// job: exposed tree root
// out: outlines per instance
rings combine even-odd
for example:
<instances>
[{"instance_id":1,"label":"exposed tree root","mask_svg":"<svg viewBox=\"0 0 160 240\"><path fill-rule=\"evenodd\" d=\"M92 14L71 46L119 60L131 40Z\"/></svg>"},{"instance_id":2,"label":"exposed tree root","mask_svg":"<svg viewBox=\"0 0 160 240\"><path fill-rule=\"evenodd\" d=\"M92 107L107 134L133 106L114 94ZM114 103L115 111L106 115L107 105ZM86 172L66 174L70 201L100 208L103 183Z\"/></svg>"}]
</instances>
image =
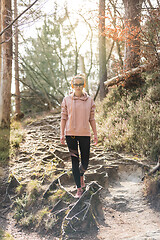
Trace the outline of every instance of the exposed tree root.
<instances>
[{"instance_id":1,"label":"exposed tree root","mask_svg":"<svg viewBox=\"0 0 160 240\"><path fill-rule=\"evenodd\" d=\"M83 193L82 197L78 200L65 217L62 223L62 235L63 237L74 232L74 233L79 232L84 232L91 228L95 230L96 229L98 229L98 224L99 218L103 217L103 213L101 203L99 197L99 192L102 188L100 185L95 182L91 182L93 183L90 183L87 190Z\"/></svg>"}]
</instances>

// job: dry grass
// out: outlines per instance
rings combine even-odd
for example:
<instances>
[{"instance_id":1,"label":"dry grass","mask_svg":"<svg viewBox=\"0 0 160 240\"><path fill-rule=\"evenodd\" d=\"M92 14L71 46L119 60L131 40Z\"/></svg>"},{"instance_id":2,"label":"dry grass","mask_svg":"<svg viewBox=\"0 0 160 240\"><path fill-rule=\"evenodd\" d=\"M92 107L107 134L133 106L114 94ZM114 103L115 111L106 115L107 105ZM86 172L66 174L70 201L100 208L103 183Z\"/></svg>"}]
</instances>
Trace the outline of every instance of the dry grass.
<instances>
[{"instance_id":1,"label":"dry grass","mask_svg":"<svg viewBox=\"0 0 160 240\"><path fill-rule=\"evenodd\" d=\"M9 233L4 231L1 229L0 230L0 240L14 240L14 239Z\"/></svg>"},{"instance_id":2,"label":"dry grass","mask_svg":"<svg viewBox=\"0 0 160 240\"><path fill-rule=\"evenodd\" d=\"M144 193L145 191L145 196L149 197L154 198L158 196L159 193L160 195L160 177L159 173L160 175L159 171L156 175L157 176L154 176L146 178L144 182L145 186Z\"/></svg>"},{"instance_id":3,"label":"dry grass","mask_svg":"<svg viewBox=\"0 0 160 240\"><path fill-rule=\"evenodd\" d=\"M126 90L120 87L110 90L105 99L101 103L97 103L97 110L96 115L99 140L107 149L111 150L122 151L130 153L139 154L142 156L150 156L153 160L157 161L157 158L160 153L160 127L159 129L160 121L160 110L159 106L160 96L158 93L158 89L160 89L160 85L158 82L152 86L152 82L148 87L147 82L143 87L130 91Z\"/></svg>"}]
</instances>

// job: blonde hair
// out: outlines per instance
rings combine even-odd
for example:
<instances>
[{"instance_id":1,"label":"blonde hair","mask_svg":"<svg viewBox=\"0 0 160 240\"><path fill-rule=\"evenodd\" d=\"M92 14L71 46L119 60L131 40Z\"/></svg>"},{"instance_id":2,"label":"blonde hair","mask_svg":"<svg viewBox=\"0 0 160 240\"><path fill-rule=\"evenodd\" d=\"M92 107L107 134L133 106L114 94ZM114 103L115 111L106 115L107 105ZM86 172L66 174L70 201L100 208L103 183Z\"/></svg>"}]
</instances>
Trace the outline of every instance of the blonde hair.
<instances>
[{"instance_id":1,"label":"blonde hair","mask_svg":"<svg viewBox=\"0 0 160 240\"><path fill-rule=\"evenodd\" d=\"M71 85L73 88L73 83L75 79L82 79L84 83L84 88L86 84L85 75L86 74L77 74L79 75L74 76L71 81Z\"/></svg>"}]
</instances>

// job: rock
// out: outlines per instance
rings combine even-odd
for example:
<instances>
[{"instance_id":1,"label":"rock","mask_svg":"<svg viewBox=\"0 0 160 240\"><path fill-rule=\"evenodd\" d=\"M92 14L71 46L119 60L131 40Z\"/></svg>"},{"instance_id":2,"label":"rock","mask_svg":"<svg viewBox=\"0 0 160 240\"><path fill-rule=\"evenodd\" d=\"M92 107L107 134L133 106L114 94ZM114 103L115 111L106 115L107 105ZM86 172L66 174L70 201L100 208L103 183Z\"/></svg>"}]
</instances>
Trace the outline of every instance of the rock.
<instances>
[{"instance_id":1,"label":"rock","mask_svg":"<svg viewBox=\"0 0 160 240\"><path fill-rule=\"evenodd\" d=\"M43 152L48 150L50 148L47 146L43 146L45 147L39 147L38 146L37 151L42 151Z\"/></svg>"},{"instance_id":2,"label":"rock","mask_svg":"<svg viewBox=\"0 0 160 240\"><path fill-rule=\"evenodd\" d=\"M26 162L31 160L31 157L20 157L18 161L21 162Z\"/></svg>"},{"instance_id":3,"label":"rock","mask_svg":"<svg viewBox=\"0 0 160 240\"><path fill-rule=\"evenodd\" d=\"M100 173L92 172L86 172L85 174L85 178L87 182L96 181L102 186L104 186L102 187L108 186L108 174L105 172Z\"/></svg>"},{"instance_id":4,"label":"rock","mask_svg":"<svg viewBox=\"0 0 160 240\"><path fill-rule=\"evenodd\" d=\"M52 155L48 155L44 157L43 156L42 161L46 161L45 162L54 158L54 156Z\"/></svg>"},{"instance_id":5,"label":"rock","mask_svg":"<svg viewBox=\"0 0 160 240\"><path fill-rule=\"evenodd\" d=\"M40 131L50 131L54 130L54 127L50 125L44 125L46 126L41 126L40 129Z\"/></svg>"},{"instance_id":6,"label":"rock","mask_svg":"<svg viewBox=\"0 0 160 240\"><path fill-rule=\"evenodd\" d=\"M64 168L65 166L64 162L61 160L61 162L60 160L56 166L58 168Z\"/></svg>"},{"instance_id":7,"label":"rock","mask_svg":"<svg viewBox=\"0 0 160 240\"><path fill-rule=\"evenodd\" d=\"M49 186L43 195L43 198L48 198L50 194L50 190L51 191L58 189L58 179L57 179L53 181Z\"/></svg>"},{"instance_id":8,"label":"rock","mask_svg":"<svg viewBox=\"0 0 160 240\"><path fill-rule=\"evenodd\" d=\"M62 150L64 149L56 149L54 152L55 155L64 160L70 160L70 153L67 151Z\"/></svg>"},{"instance_id":9,"label":"rock","mask_svg":"<svg viewBox=\"0 0 160 240\"><path fill-rule=\"evenodd\" d=\"M31 134L36 133L36 130L28 130L27 134Z\"/></svg>"},{"instance_id":10,"label":"rock","mask_svg":"<svg viewBox=\"0 0 160 240\"><path fill-rule=\"evenodd\" d=\"M72 173L71 175L69 175L66 173L65 173L63 174L59 177L60 183L61 185L65 187L65 185L73 184L74 186L74 181Z\"/></svg>"},{"instance_id":11,"label":"rock","mask_svg":"<svg viewBox=\"0 0 160 240\"><path fill-rule=\"evenodd\" d=\"M7 193L11 194L15 193L15 188L19 186L20 184L16 177L13 175L12 174L11 179L8 185L7 189Z\"/></svg>"},{"instance_id":12,"label":"rock","mask_svg":"<svg viewBox=\"0 0 160 240\"><path fill-rule=\"evenodd\" d=\"M34 155L36 156L40 156L44 154L45 153L38 151L40 152L35 152Z\"/></svg>"}]
</instances>

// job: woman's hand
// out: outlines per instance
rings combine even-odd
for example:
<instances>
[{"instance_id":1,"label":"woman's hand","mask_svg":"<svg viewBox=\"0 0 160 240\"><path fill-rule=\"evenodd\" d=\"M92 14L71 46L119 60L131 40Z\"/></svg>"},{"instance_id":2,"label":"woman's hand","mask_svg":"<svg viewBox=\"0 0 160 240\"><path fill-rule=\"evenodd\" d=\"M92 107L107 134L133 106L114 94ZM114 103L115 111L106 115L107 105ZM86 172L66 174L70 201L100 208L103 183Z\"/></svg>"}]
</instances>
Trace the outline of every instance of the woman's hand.
<instances>
[{"instance_id":1,"label":"woman's hand","mask_svg":"<svg viewBox=\"0 0 160 240\"><path fill-rule=\"evenodd\" d=\"M98 139L97 135L94 135L94 145L97 145L98 141Z\"/></svg>"},{"instance_id":2,"label":"woman's hand","mask_svg":"<svg viewBox=\"0 0 160 240\"><path fill-rule=\"evenodd\" d=\"M63 134L62 136L61 134L60 139L61 144L63 144L64 146L65 142L65 138Z\"/></svg>"}]
</instances>

